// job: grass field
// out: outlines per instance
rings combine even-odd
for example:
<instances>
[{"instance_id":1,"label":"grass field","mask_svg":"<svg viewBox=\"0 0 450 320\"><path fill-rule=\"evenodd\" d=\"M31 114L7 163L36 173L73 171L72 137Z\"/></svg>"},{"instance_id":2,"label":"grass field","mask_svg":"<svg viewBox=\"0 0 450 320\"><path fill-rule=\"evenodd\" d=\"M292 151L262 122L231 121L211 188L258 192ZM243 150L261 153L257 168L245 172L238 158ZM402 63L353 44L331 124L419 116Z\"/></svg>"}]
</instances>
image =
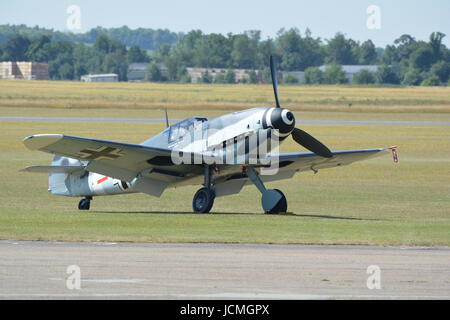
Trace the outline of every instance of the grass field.
<instances>
[{"instance_id":1,"label":"grass field","mask_svg":"<svg viewBox=\"0 0 450 320\"><path fill-rule=\"evenodd\" d=\"M158 109L165 107L175 110L215 109L238 110L255 106L273 104L273 93L271 85L215 85L181 84L141 83L99 83L39 81L31 82L23 82L0 80L0 107L40 107L72 109L95 108L137 109L146 110ZM371 112L375 110L379 112L450 112L450 87L422 87L388 88L336 86L280 86L280 94L282 105L296 111L324 111Z\"/></svg>"},{"instance_id":2,"label":"grass field","mask_svg":"<svg viewBox=\"0 0 450 320\"><path fill-rule=\"evenodd\" d=\"M302 127L335 150L399 145L399 163L395 165L389 155L337 169L324 170L315 175L311 172L299 174L294 179L268 184L272 188L282 189L287 196L290 213L278 217L261 214L260 195L254 186L248 186L239 195L217 198L211 214L191 214L191 202L197 186L167 190L160 199L138 194L95 198L88 213L76 210L78 199L53 196L47 193L47 177L41 174L19 173L20 168L30 165L50 163L51 155L27 150L22 143L23 137L38 133L60 133L138 143L164 128L162 124L139 123L49 122L1 121L0 140L0 239L26 239L84 241L160 241L276 243L363 244L392 245L450 245L450 126L402 125L322 125ZM267 86L225 86L141 84L88 84L61 82L0 81L0 116L132 117L141 118L162 118L161 106L169 106L170 117L181 118L193 114L215 116L237 109L272 104L271 88ZM293 105L297 119L373 120L405 120L450 122L450 88L361 88L339 87L290 87L280 87L282 105ZM298 151L298 147L289 140L280 148L284 152ZM357 102L350 107L337 102L342 96ZM126 104L136 100L136 105Z\"/></svg>"}]
</instances>

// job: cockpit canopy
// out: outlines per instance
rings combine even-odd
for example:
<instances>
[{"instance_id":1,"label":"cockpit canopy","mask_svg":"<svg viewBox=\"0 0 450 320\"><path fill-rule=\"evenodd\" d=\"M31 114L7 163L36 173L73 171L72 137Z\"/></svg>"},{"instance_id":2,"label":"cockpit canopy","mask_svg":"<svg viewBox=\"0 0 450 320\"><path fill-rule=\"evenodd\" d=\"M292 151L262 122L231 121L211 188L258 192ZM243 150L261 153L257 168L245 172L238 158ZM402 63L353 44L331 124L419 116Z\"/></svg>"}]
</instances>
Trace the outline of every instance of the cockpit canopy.
<instances>
[{"instance_id":1,"label":"cockpit canopy","mask_svg":"<svg viewBox=\"0 0 450 320\"><path fill-rule=\"evenodd\" d=\"M181 121L169 127L169 143L177 141L184 137L187 133L191 131L198 126L202 125L202 123L208 121L208 119L203 117L192 117Z\"/></svg>"}]
</instances>

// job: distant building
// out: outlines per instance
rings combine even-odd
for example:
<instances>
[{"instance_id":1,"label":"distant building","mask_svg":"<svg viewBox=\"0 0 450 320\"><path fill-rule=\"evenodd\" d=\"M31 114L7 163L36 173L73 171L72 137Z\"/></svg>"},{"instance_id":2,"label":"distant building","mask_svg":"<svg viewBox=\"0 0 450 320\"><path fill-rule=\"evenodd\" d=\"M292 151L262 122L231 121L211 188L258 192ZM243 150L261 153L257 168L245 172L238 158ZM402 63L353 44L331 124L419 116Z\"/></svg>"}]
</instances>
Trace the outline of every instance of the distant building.
<instances>
[{"instance_id":1,"label":"distant building","mask_svg":"<svg viewBox=\"0 0 450 320\"><path fill-rule=\"evenodd\" d=\"M90 82L117 82L118 80L118 75L113 73L109 74L90 74L81 76L81 81Z\"/></svg>"},{"instance_id":2,"label":"distant building","mask_svg":"<svg viewBox=\"0 0 450 320\"><path fill-rule=\"evenodd\" d=\"M0 62L0 79L14 79L37 80L49 80L48 65L47 63L29 62Z\"/></svg>"},{"instance_id":3,"label":"distant building","mask_svg":"<svg viewBox=\"0 0 450 320\"><path fill-rule=\"evenodd\" d=\"M149 63L131 63L128 68L127 77L128 81L144 81L147 70Z\"/></svg>"},{"instance_id":4,"label":"distant building","mask_svg":"<svg viewBox=\"0 0 450 320\"><path fill-rule=\"evenodd\" d=\"M203 75L207 72L211 75L213 81L218 74L224 74L230 69L220 68L186 68L188 76L191 78L191 83L200 83ZM231 69L235 74L235 82L238 83L242 82L244 78L248 78L249 74L252 70L248 69ZM259 76L260 70L254 70Z\"/></svg>"},{"instance_id":5,"label":"distant building","mask_svg":"<svg viewBox=\"0 0 450 320\"><path fill-rule=\"evenodd\" d=\"M344 72L346 77L349 81L350 83L352 80L354 75L362 70L367 70L371 72L377 72L379 66L375 65L341 65L341 67ZM320 71L325 71L327 67L328 66L324 65L319 67Z\"/></svg>"}]
</instances>

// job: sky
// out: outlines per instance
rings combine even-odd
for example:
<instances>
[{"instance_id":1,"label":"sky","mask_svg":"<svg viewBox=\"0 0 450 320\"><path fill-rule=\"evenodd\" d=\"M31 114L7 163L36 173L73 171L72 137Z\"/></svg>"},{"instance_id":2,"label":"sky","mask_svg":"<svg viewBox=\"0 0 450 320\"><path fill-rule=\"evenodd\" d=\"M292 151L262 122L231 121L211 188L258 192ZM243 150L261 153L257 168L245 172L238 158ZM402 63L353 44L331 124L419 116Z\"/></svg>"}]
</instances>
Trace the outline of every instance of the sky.
<instances>
[{"instance_id":1,"label":"sky","mask_svg":"<svg viewBox=\"0 0 450 320\"><path fill-rule=\"evenodd\" d=\"M313 36L328 39L332 38L338 31L355 40L364 41L370 39L378 46L383 47L391 43L401 35L407 33L419 40L427 40L432 31L439 31L448 35L443 42L450 48L450 0L308 0L278 0L274 1L258 0L125 0L0 0L0 24L25 24L29 26L37 26L63 31L85 32L96 26L109 27L118 27L126 25L133 29L140 27L168 29L175 32L187 32L194 29L199 29L206 33L241 33L247 30L261 30L263 40L269 37L274 38L280 29L298 28L302 33L309 27ZM72 5L79 9L79 15L73 11L68 10Z\"/></svg>"}]
</instances>

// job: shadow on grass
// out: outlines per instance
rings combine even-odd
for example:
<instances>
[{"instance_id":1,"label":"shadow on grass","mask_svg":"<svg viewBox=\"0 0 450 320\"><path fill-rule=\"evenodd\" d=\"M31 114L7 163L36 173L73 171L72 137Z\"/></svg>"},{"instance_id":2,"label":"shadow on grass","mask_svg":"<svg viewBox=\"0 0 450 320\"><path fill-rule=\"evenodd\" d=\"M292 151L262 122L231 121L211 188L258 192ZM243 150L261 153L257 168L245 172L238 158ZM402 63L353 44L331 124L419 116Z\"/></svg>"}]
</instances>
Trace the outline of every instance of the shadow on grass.
<instances>
[{"instance_id":1,"label":"shadow on grass","mask_svg":"<svg viewBox=\"0 0 450 320\"><path fill-rule=\"evenodd\" d=\"M120 211L90 211L93 213L120 214L141 214L182 215L206 216L223 215L236 215L247 216L252 215L284 217L309 218L330 219L343 220L366 221L386 221L386 219L362 218L350 217L338 216L324 215L302 214L298 214L290 212L282 213L275 215L264 214L259 212L258 213L246 212L223 212L199 213L195 213L191 211L165 211L167 212L159 211L126 211L128 212Z\"/></svg>"}]
</instances>

